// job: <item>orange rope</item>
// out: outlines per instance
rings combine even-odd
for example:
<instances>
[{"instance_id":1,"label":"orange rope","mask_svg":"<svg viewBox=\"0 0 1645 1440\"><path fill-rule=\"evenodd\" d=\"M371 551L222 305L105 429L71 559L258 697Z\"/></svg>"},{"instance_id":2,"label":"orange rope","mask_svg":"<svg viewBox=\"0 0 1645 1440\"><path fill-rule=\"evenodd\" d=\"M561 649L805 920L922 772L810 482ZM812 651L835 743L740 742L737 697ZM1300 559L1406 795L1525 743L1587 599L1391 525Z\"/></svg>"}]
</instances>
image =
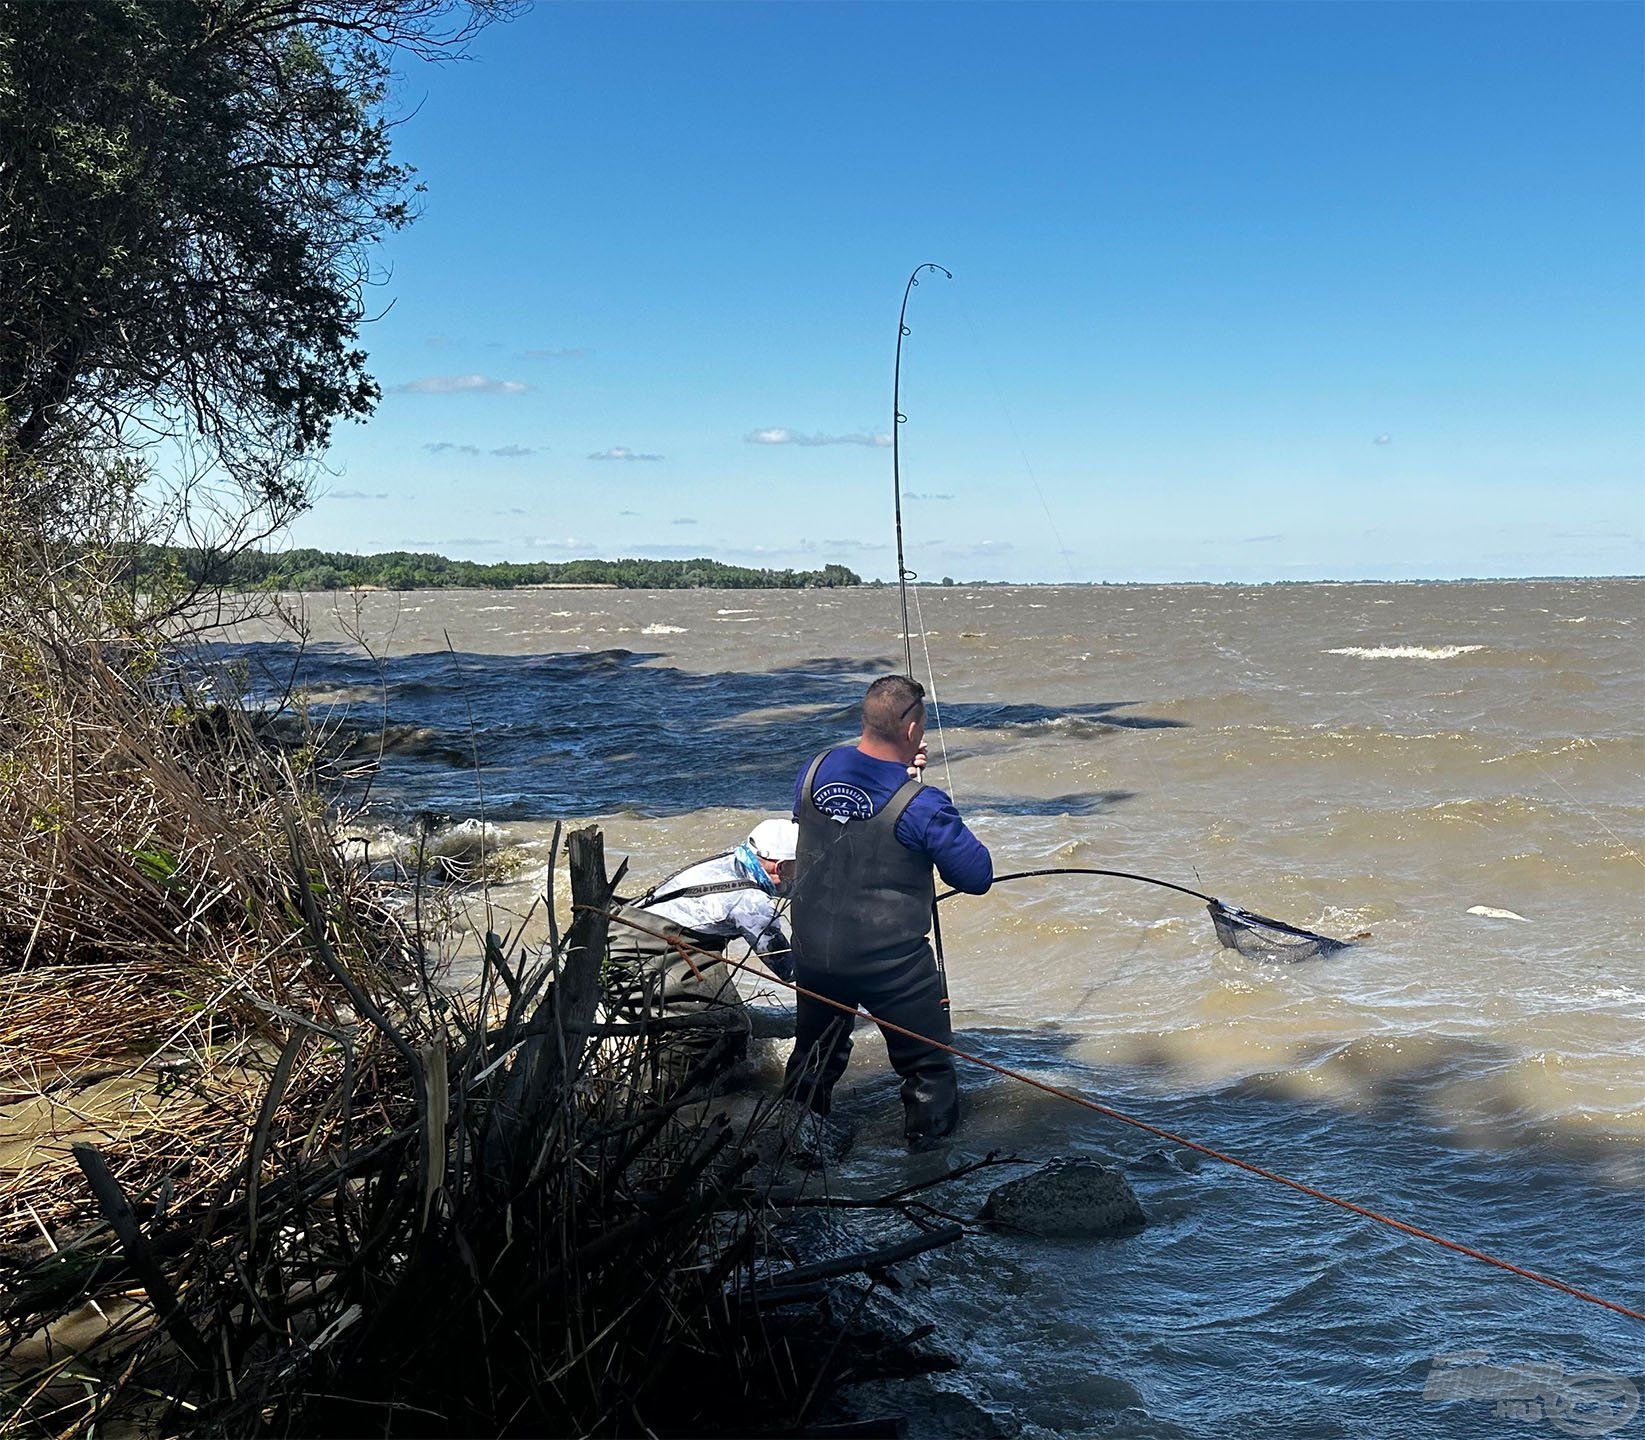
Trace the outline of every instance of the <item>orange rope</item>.
<instances>
[{"instance_id":1,"label":"orange rope","mask_svg":"<svg viewBox=\"0 0 1645 1440\"><path fill-rule=\"evenodd\" d=\"M1603 1297L1290 1178L1119 1111L1075 1093L868 1014L791 982L771 977L795 993L855 1017L873 1020L875 1024L1035 1089L1360 1216L1643 1323L1645 1313ZM669 939L629 919L610 914L609 918L660 939ZM744 963L717 954L712 957L738 969L750 968ZM704 956L714 953L692 945Z\"/></svg>"}]
</instances>

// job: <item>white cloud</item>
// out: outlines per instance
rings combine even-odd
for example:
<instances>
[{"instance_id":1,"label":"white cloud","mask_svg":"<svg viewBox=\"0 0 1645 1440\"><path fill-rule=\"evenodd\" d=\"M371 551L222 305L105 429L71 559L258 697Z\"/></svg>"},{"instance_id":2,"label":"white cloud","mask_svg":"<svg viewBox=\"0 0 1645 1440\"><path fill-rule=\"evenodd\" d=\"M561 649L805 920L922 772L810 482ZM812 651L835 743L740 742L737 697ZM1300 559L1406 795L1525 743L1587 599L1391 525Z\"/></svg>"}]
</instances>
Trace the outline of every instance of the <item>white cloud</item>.
<instances>
[{"instance_id":1,"label":"white cloud","mask_svg":"<svg viewBox=\"0 0 1645 1440\"><path fill-rule=\"evenodd\" d=\"M1384 446L1391 443L1391 435L1384 433L1374 438L1373 444L1380 446Z\"/></svg>"},{"instance_id":2,"label":"white cloud","mask_svg":"<svg viewBox=\"0 0 1645 1440\"><path fill-rule=\"evenodd\" d=\"M693 526L699 523L696 519L689 517L680 517L671 521L671 524L678 526Z\"/></svg>"},{"instance_id":3,"label":"white cloud","mask_svg":"<svg viewBox=\"0 0 1645 1440\"><path fill-rule=\"evenodd\" d=\"M433 376L421 377L389 387L391 393L427 395L443 395L472 393L505 394L511 395L524 393L533 388L523 382L497 379L480 374L455 376Z\"/></svg>"},{"instance_id":4,"label":"white cloud","mask_svg":"<svg viewBox=\"0 0 1645 1440\"><path fill-rule=\"evenodd\" d=\"M328 498L338 500L383 500L388 498L388 492L366 492L358 490L340 490L331 492Z\"/></svg>"},{"instance_id":5,"label":"white cloud","mask_svg":"<svg viewBox=\"0 0 1645 1440\"><path fill-rule=\"evenodd\" d=\"M558 348L536 348L528 349L523 352L523 357L536 360L582 358L592 355L593 351L585 347L562 347Z\"/></svg>"},{"instance_id":6,"label":"white cloud","mask_svg":"<svg viewBox=\"0 0 1645 1440\"><path fill-rule=\"evenodd\" d=\"M594 549L589 542L573 537L558 538L548 537L534 537L525 542L529 548L590 554L594 553Z\"/></svg>"},{"instance_id":7,"label":"white cloud","mask_svg":"<svg viewBox=\"0 0 1645 1440\"><path fill-rule=\"evenodd\" d=\"M747 443L765 445L781 445L790 444L803 447L838 445L856 445L877 448L885 448L891 445L891 434L861 432L834 435L822 433L807 434L784 427L770 427L749 432L744 438Z\"/></svg>"},{"instance_id":8,"label":"white cloud","mask_svg":"<svg viewBox=\"0 0 1645 1440\"><path fill-rule=\"evenodd\" d=\"M594 460L635 461L655 462L662 461L664 457L659 454L637 452L626 446L614 446L602 452L591 453L588 458Z\"/></svg>"},{"instance_id":9,"label":"white cloud","mask_svg":"<svg viewBox=\"0 0 1645 1440\"><path fill-rule=\"evenodd\" d=\"M454 454L477 457L483 453L481 447L473 444L446 441L426 442L421 448L431 454ZM509 458L527 457L539 453L539 448L512 444L489 449L486 453L494 457Z\"/></svg>"},{"instance_id":10,"label":"white cloud","mask_svg":"<svg viewBox=\"0 0 1645 1440\"><path fill-rule=\"evenodd\" d=\"M910 500L930 502L950 501L954 498L951 493L941 492L906 492L904 498Z\"/></svg>"}]
</instances>

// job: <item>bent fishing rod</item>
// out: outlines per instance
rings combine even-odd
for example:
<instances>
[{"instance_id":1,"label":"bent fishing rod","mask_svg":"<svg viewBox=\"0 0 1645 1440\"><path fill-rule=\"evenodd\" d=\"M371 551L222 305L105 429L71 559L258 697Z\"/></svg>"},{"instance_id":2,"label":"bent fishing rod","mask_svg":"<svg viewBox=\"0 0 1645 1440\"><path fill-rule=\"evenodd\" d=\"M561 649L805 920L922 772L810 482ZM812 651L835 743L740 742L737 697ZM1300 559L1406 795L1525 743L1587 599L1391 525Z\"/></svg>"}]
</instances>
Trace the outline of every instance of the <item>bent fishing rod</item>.
<instances>
[{"instance_id":1,"label":"bent fishing rod","mask_svg":"<svg viewBox=\"0 0 1645 1440\"><path fill-rule=\"evenodd\" d=\"M905 673L913 680L912 638L908 602L908 582L918 575L909 570L905 560L900 473L900 429L907 421L900 404L900 384L903 341L911 332L906 322L909 299L923 271L939 272L951 281L953 273L935 262L925 262L915 267L907 282L900 310L894 358L892 448L895 534L902 635L905 653ZM941 992L941 1007L945 1010L951 1007L939 912L933 900L932 915L934 954ZM914 778L923 782L922 772L917 768L910 771Z\"/></svg>"},{"instance_id":2,"label":"bent fishing rod","mask_svg":"<svg viewBox=\"0 0 1645 1440\"><path fill-rule=\"evenodd\" d=\"M1645 1324L1645 1312L1347 1199L1197 1141L1077 1093L919 1033L802 986L753 969L745 960L733 960L727 955L651 928L603 906L580 904L573 908L594 913L669 944L698 980L705 979L690 955L701 956L706 965L716 961L781 985L793 993L857 1019L870 1019L878 1026L1082 1108L1400 1232Z\"/></svg>"},{"instance_id":3,"label":"bent fishing rod","mask_svg":"<svg viewBox=\"0 0 1645 1440\"><path fill-rule=\"evenodd\" d=\"M1128 879L1193 896L1207 903L1221 943L1246 954L1261 953L1264 943L1257 933L1262 928L1290 937L1285 945L1293 959L1336 952L1349 943L1292 926L1178 884L1128 872L1069 867L1024 871L994 877L994 883L1055 875L1092 875ZM953 272L932 261L917 265L908 278L900 309L894 359L892 449L895 534L902 636L905 655L905 673L913 680L912 631L909 615L909 582L919 576L906 565L900 470L900 431L908 418L901 408L900 386L903 339L912 333L907 323L908 302L924 271L935 271L951 281ZM938 903L960 892L950 891L934 900L932 911L934 952L942 990L942 1005L946 1010L950 1004ZM941 737L940 710L935 715ZM916 769L911 774L923 780L922 772ZM1272 951L1276 943L1270 940L1265 947Z\"/></svg>"},{"instance_id":4,"label":"bent fishing rod","mask_svg":"<svg viewBox=\"0 0 1645 1440\"><path fill-rule=\"evenodd\" d=\"M908 421L900 405L900 382L903 339L911 333L906 321L909 299L914 288L919 285L921 273L928 270L940 273L952 281L952 272L933 262L925 262L914 269L908 280L900 309L894 361L892 447L896 552L906 672L912 679L913 669L908 604L908 580L918 578L905 564L900 475L900 427Z\"/></svg>"}]
</instances>

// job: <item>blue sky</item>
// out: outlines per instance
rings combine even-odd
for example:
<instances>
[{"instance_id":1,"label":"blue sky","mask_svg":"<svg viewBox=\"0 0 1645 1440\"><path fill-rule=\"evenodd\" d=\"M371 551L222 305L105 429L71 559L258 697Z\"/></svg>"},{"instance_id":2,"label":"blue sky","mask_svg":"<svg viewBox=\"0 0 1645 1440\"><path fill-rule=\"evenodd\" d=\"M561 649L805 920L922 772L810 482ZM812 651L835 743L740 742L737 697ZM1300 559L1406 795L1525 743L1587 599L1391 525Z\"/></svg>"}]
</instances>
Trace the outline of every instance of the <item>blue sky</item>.
<instances>
[{"instance_id":1,"label":"blue sky","mask_svg":"<svg viewBox=\"0 0 1645 1440\"><path fill-rule=\"evenodd\" d=\"M909 270L930 259L954 271L915 290L905 351L903 465L910 566L925 576L1064 581L1638 573L1645 570L1645 466L1641 6L1561 4L545 4L482 35L465 63L407 69L398 144L427 187L420 222L386 242L367 344L385 395L373 420L338 432L325 494L291 539L335 549L415 548L478 559L697 554L778 566L838 563L892 577L889 425L897 305Z\"/></svg>"}]
</instances>

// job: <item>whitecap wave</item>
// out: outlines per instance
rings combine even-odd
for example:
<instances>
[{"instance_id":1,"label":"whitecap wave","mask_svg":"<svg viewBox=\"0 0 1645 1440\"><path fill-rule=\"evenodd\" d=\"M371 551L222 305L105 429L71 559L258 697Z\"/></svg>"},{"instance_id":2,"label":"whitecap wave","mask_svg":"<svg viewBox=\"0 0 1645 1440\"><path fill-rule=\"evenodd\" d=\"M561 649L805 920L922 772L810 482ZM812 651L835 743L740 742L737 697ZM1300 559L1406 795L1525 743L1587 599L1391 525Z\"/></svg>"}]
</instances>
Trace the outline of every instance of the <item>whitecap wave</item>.
<instances>
[{"instance_id":1,"label":"whitecap wave","mask_svg":"<svg viewBox=\"0 0 1645 1440\"><path fill-rule=\"evenodd\" d=\"M515 833L492 823L469 817L457 823L423 832L384 824L345 827L344 839L361 845L360 855L377 879L405 882L420 873L434 883L470 884L487 879L504 880L515 874L526 856Z\"/></svg>"},{"instance_id":2,"label":"whitecap wave","mask_svg":"<svg viewBox=\"0 0 1645 1440\"><path fill-rule=\"evenodd\" d=\"M639 632L646 635L658 635L686 633L686 627L677 626L659 623L645 625Z\"/></svg>"},{"instance_id":3,"label":"whitecap wave","mask_svg":"<svg viewBox=\"0 0 1645 1440\"><path fill-rule=\"evenodd\" d=\"M1387 658L1433 660L1449 659L1483 650L1485 646L1474 644L1470 645L1449 645L1428 647L1409 645L1385 645L1370 647L1342 647L1329 650L1323 653L1361 658Z\"/></svg>"}]
</instances>

